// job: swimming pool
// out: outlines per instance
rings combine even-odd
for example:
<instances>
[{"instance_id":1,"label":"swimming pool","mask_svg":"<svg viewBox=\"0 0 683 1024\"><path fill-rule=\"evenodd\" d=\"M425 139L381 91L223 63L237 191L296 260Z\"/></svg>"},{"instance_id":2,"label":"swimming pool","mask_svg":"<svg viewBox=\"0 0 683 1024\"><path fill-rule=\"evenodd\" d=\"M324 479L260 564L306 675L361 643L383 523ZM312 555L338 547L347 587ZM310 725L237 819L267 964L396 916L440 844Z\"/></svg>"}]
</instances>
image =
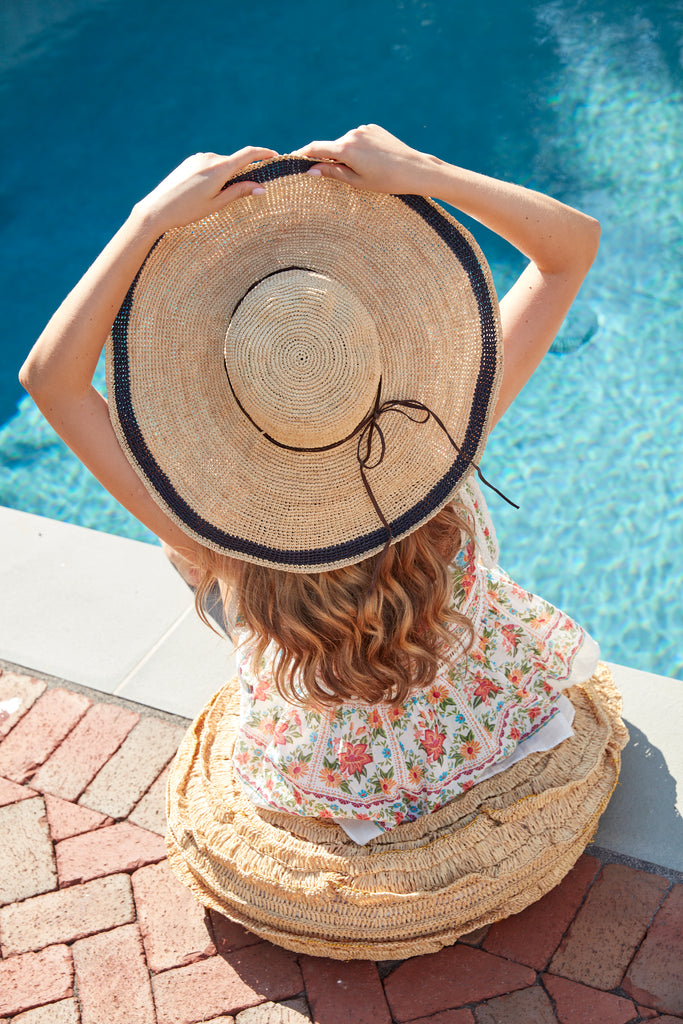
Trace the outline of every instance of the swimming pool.
<instances>
[{"instance_id":1,"label":"swimming pool","mask_svg":"<svg viewBox=\"0 0 683 1024\"><path fill-rule=\"evenodd\" d=\"M332 138L360 122L376 120L417 147L485 172L546 190L597 215L604 226L601 254L551 354L491 439L484 463L486 475L522 506L518 513L491 497L505 567L524 585L567 609L598 638L608 659L664 674L683 677L683 469L681 295L681 195L683 78L679 56L683 32L679 3L598 4L560 0L523 4L499 0L477 7L436 0L348 0L343 4L261 2L229 9L217 0L197 4L130 0L12 0L0 11L0 120L7 147L0 226L5 267L1 289L4 357L0 366L0 503L141 539L151 537L111 501L55 438L15 382L19 364L48 317L139 198L190 151L231 151L248 142L287 151L313 138ZM501 292L524 263L509 247L475 225Z\"/></svg>"}]
</instances>

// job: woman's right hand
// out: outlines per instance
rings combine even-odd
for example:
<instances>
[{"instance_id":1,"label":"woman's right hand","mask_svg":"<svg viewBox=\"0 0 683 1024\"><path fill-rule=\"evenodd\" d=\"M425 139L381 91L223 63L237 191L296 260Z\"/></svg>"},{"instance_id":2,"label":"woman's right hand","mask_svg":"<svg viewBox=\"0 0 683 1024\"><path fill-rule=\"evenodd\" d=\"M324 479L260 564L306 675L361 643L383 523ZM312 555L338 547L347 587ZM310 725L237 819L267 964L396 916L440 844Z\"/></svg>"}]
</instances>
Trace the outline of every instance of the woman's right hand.
<instances>
[{"instance_id":1,"label":"woman's right hand","mask_svg":"<svg viewBox=\"0 0 683 1024\"><path fill-rule=\"evenodd\" d=\"M315 141L296 151L298 155L320 160L308 173L316 173L339 180L356 187L383 193L431 195L436 181L435 172L443 163L435 157L412 149L380 126L369 124L354 129L335 141Z\"/></svg>"},{"instance_id":2,"label":"woman's right hand","mask_svg":"<svg viewBox=\"0 0 683 1024\"><path fill-rule=\"evenodd\" d=\"M229 156L221 156L211 153L199 153L189 157L174 170L150 193L135 206L134 213L146 220L153 222L159 233L194 222L216 212L236 199L254 193L255 189L266 190L255 181L247 181L236 183L224 189L225 181L254 162L277 156L276 151L266 148L246 147Z\"/></svg>"}]
</instances>

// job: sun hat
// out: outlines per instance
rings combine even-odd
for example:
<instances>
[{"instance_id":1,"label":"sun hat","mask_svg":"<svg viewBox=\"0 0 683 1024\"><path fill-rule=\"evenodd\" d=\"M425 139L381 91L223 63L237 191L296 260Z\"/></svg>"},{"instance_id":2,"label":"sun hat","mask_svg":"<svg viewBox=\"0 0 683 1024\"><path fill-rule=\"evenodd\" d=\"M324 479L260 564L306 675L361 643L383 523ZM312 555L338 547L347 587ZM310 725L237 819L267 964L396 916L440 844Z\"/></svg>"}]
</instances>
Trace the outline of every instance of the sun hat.
<instances>
[{"instance_id":1,"label":"sun hat","mask_svg":"<svg viewBox=\"0 0 683 1024\"><path fill-rule=\"evenodd\" d=\"M268 940L297 952L340 959L395 960L435 952L475 929L518 912L553 889L569 871L592 838L619 777L621 751L629 737L621 718L621 698L608 667L600 663L591 680L565 691L575 708L574 735L549 751L530 754L501 773L478 783L438 810L397 827L359 847L332 820L287 814L258 807L249 800L234 767L232 754L239 723L239 684L235 678L212 698L187 731L169 772L167 799L168 830L166 840L170 869L200 902Z\"/></svg>"},{"instance_id":2,"label":"sun hat","mask_svg":"<svg viewBox=\"0 0 683 1024\"><path fill-rule=\"evenodd\" d=\"M107 382L112 422L125 453L150 494L183 531L205 546L243 559L290 571L327 570L362 560L422 525L445 505L478 464L486 442L502 372L501 337L498 306L489 268L473 237L436 203L422 196L377 194L304 173L315 161L294 157L280 157L250 167L232 179L267 183L266 194L238 199L204 220L165 232L151 249L118 314L106 346Z\"/></svg>"}]
</instances>

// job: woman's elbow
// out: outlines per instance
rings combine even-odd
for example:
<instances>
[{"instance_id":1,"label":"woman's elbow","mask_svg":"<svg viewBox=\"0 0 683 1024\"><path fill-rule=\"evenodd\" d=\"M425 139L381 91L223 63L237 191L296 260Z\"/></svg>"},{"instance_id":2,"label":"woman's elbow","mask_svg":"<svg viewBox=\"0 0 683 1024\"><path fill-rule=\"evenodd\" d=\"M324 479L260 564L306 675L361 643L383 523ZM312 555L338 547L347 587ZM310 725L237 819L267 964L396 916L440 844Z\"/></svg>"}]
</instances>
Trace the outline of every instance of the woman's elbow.
<instances>
[{"instance_id":1,"label":"woman's elbow","mask_svg":"<svg viewBox=\"0 0 683 1024\"><path fill-rule=\"evenodd\" d=\"M587 230L587 246L591 264L595 259L599 248L601 233L601 226L599 221L592 217L588 217L586 226Z\"/></svg>"}]
</instances>

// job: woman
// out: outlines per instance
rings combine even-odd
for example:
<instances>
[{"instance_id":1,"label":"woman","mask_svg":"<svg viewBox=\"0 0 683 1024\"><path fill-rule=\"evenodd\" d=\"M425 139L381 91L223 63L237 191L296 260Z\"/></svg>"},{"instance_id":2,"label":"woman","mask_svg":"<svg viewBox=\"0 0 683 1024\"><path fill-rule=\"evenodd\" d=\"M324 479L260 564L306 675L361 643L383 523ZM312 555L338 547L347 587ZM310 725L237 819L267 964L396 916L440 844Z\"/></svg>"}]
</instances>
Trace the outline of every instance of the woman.
<instances>
[{"instance_id":1,"label":"woman","mask_svg":"<svg viewBox=\"0 0 683 1024\"><path fill-rule=\"evenodd\" d=\"M595 220L543 195L452 166L410 148L372 124L278 160L272 150L248 148L226 158L204 153L186 161L141 202L46 327L22 369L21 380L60 435L111 493L158 536L201 597L218 580L230 630L240 642L241 710L235 726L234 687L228 687L203 711L181 749L171 784L169 849L173 868L199 898L274 939L300 949L307 922L285 925L266 899L265 922L244 912L277 847L316 822L314 861L329 884L318 856L329 843L336 872L344 832L353 844L402 842L402 826L428 838L468 795L530 775L540 752L569 748L576 707L559 690L589 680L597 664L597 645L563 613L518 587L496 567L495 537L482 496L473 481L487 437L546 353L594 258L600 232ZM487 265L469 234L423 195L445 200L503 236L531 260L498 307ZM488 919L519 908L561 878L581 850L601 810L587 804L574 835L542 882L487 910ZM594 794L612 791L622 735L613 714L601 713L601 788L591 767L555 788L565 793L584 783ZM325 932L330 955L384 955L398 936L358 945L369 920L353 929L354 895L331 925L355 937L344 944ZM108 383L112 409L91 385L95 366L109 332ZM439 928L421 923L439 945L473 924L472 915ZM232 824L238 804L255 815L245 833ZM431 880L440 891L454 888L441 866ZM270 822L271 838L255 842L255 822ZM369 888L403 889L396 873ZM279 866L275 872L286 901L292 898Z\"/></svg>"}]
</instances>

